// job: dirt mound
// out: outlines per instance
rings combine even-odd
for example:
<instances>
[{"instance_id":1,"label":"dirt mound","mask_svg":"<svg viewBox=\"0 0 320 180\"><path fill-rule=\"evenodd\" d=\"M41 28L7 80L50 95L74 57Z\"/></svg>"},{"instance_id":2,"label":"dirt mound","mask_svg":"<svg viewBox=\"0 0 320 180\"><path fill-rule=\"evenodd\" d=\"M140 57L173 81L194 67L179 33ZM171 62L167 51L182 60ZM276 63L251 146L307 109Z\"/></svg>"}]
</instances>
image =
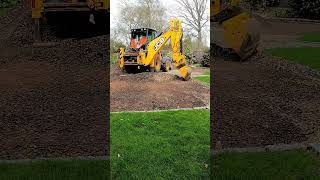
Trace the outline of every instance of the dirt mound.
<instances>
[{"instance_id":1,"label":"dirt mound","mask_svg":"<svg viewBox=\"0 0 320 180\"><path fill-rule=\"evenodd\" d=\"M213 148L218 140L221 142L224 148L233 147L261 146L265 145L282 143L309 142L320 142L320 124L319 120L320 112L320 78L316 73L308 68L274 58L259 55L254 57L249 61L242 63L238 62L218 60L214 61L214 86L211 101L213 112L213 117L211 123L212 128Z\"/></svg>"}]
</instances>

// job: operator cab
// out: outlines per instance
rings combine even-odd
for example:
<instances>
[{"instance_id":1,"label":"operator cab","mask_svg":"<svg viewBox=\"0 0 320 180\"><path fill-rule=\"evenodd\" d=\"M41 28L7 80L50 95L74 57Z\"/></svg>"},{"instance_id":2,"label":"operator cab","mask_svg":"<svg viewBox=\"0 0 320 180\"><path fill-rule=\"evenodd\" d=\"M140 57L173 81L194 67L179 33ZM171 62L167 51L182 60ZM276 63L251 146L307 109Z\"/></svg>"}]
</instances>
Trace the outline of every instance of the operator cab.
<instances>
[{"instance_id":1,"label":"operator cab","mask_svg":"<svg viewBox=\"0 0 320 180\"><path fill-rule=\"evenodd\" d=\"M146 48L146 44L151 41L156 37L157 31L153 29L149 28L140 28L136 29L133 29L131 30L131 34L130 49L134 50L138 50L141 48L145 49Z\"/></svg>"}]
</instances>

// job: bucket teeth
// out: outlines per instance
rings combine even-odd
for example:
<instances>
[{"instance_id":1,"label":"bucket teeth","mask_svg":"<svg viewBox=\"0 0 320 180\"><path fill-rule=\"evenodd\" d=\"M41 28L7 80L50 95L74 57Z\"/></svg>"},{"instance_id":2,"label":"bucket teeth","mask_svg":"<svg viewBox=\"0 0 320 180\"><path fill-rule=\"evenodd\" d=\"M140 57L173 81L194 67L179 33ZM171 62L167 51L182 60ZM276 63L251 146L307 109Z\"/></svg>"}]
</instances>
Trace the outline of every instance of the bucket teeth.
<instances>
[{"instance_id":1,"label":"bucket teeth","mask_svg":"<svg viewBox=\"0 0 320 180\"><path fill-rule=\"evenodd\" d=\"M183 66L183 67L179 69L179 73L181 78L183 78L183 80L187 81L188 80L192 77L191 76L192 71L190 67L188 66Z\"/></svg>"},{"instance_id":2,"label":"bucket teeth","mask_svg":"<svg viewBox=\"0 0 320 180\"><path fill-rule=\"evenodd\" d=\"M246 38L243 43L240 49L240 52L238 53L242 61L247 59L256 53L260 42L260 38L259 35L255 34L247 34Z\"/></svg>"}]
</instances>

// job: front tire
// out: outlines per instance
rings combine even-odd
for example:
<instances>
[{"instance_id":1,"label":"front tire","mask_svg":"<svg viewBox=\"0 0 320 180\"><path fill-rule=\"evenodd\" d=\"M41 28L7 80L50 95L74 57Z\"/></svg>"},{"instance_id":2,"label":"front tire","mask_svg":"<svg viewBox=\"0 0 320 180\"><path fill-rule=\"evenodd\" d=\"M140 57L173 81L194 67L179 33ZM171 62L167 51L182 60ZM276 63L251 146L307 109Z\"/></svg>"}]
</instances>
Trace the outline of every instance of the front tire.
<instances>
[{"instance_id":1,"label":"front tire","mask_svg":"<svg viewBox=\"0 0 320 180\"><path fill-rule=\"evenodd\" d=\"M170 58L164 58L161 64L161 70L164 72L170 72L168 71L172 70L172 62Z\"/></svg>"}]
</instances>

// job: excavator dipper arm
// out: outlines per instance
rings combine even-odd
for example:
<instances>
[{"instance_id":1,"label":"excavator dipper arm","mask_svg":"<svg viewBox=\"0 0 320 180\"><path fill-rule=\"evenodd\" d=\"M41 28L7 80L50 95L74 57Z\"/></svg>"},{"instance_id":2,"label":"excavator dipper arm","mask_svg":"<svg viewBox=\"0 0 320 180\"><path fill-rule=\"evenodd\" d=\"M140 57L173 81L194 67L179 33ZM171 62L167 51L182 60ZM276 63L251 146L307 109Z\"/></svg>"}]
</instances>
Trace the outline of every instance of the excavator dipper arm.
<instances>
[{"instance_id":1,"label":"excavator dipper arm","mask_svg":"<svg viewBox=\"0 0 320 180\"><path fill-rule=\"evenodd\" d=\"M138 62L142 62L145 66L150 65L152 65L157 56L161 50L165 45L170 38L172 50L172 58L175 63L175 65L179 71L179 75L185 80L189 80L191 76L191 68L187 65L185 56L182 52L181 49L182 33L181 21L178 19L172 19L170 22L170 28L159 36L150 42L147 47L147 53L145 53L145 51L141 49L140 50L138 58Z\"/></svg>"}]
</instances>

